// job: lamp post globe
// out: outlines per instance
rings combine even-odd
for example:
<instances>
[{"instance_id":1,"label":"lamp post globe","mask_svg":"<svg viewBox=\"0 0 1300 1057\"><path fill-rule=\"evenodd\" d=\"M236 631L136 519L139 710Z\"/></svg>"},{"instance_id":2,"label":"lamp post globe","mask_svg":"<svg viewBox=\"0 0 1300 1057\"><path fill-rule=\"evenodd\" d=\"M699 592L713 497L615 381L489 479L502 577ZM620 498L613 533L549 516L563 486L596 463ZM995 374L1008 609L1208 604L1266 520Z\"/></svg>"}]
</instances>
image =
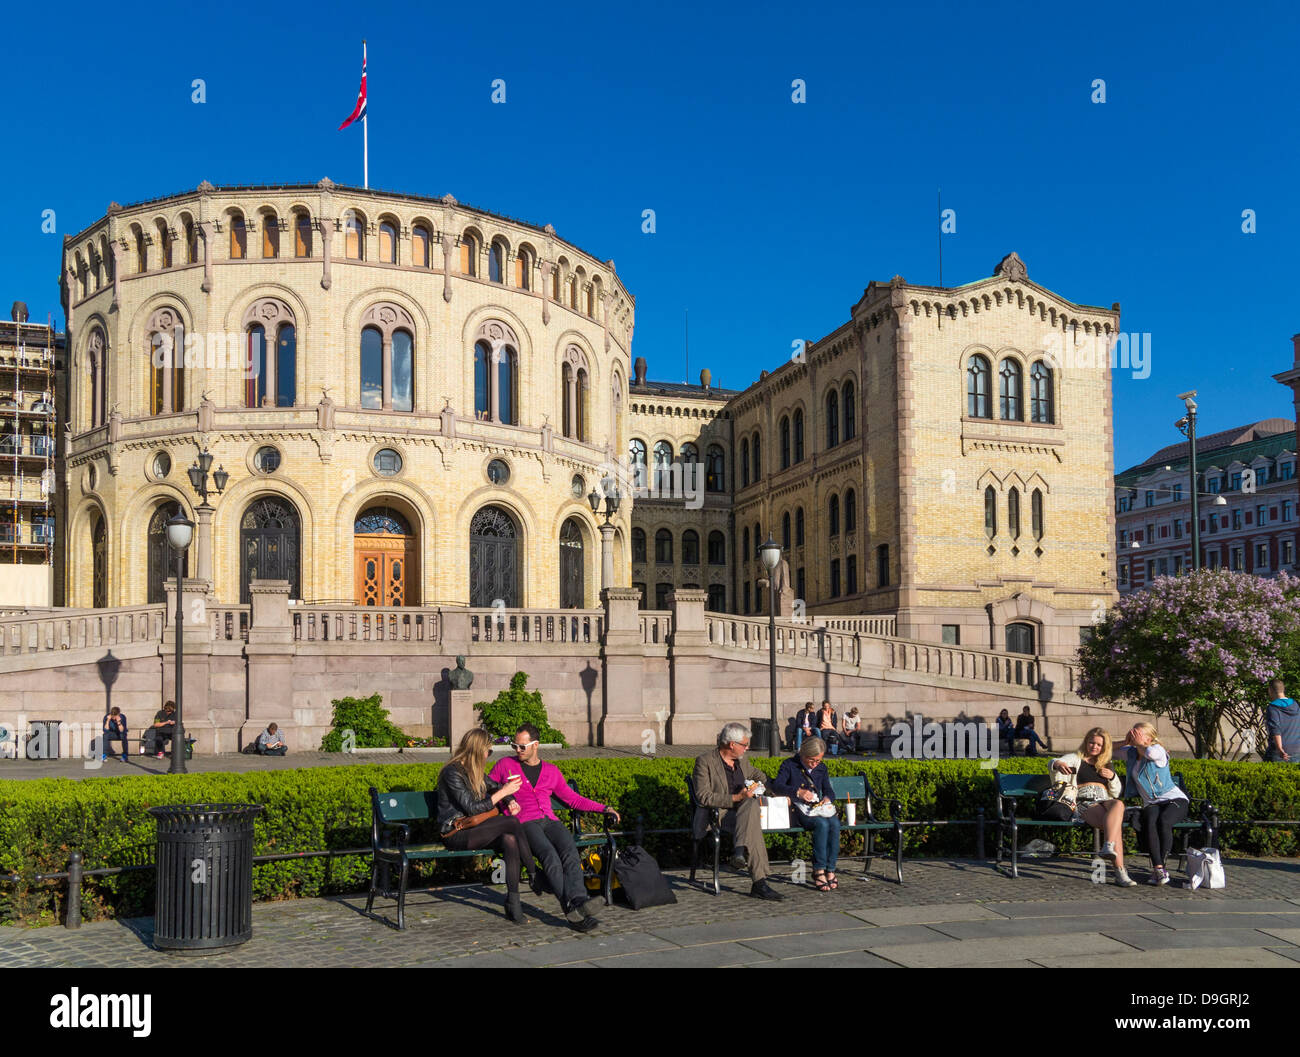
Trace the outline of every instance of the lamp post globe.
<instances>
[{"instance_id":1,"label":"lamp post globe","mask_svg":"<svg viewBox=\"0 0 1300 1057\"><path fill-rule=\"evenodd\" d=\"M194 523L179 512L166 523L166 533L169 545L177 552L182 552L188 548L192 539Z\"/></svg>"},{"instance_id":2,"label":"lamp post globe","mask_svg":"<svg viewBox=\"0 0 1300 1057\"><path fill-rule=\"evenodd\" d=\"M770 721L768 747L769 755L776 756L779 748L777 691L775 622L776 600L775 580L774 573L781 560L781 546L770 536L759 548L760 561L768 575L769 587L769 662L770 684Z\"/></svg>"},{"instance_id":3,"label":"lamp post globe","mask_svg":"<svg viewBox=\"0 0 1300 1057\"><path fill-rule=\"evenodd\" d=\"M173 551L175 559L176 590L175 639L175 691L176 713L171 741L171 754L170 773L186 773L185 758L185 736L183 722L183 582L181 572L182 558L193 537L195 524L179 512L166 523L167 540Z\"/></svg>"},{"instance_id":4,"label":"lamp post globe","mask_svg":"<svg viewBox=\"0 0 1300 1057\"><path fill-rule=\"evenodd\" d=\"M781 559L781 546L770 536L759 548L760 558L764 569L770 573L776 569Z\"/></svg>"}]
</instances>

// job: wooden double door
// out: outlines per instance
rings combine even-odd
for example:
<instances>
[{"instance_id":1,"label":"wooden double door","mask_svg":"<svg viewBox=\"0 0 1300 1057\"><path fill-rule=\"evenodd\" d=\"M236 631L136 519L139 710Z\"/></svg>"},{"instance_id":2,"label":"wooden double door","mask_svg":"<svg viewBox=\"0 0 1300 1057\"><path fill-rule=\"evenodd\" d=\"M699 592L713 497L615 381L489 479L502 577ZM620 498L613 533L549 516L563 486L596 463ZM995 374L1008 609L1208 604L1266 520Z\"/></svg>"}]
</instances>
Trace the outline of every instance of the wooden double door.
<instances>
[{"instance_id":1,"label":"wooden double door","mask_svg":"<svg viewBox=\"0 0 1300 1057\"><path fill-rule=\"evenodd\" d=\"M371 508L358 517L354 529L354 596L358 605L382 607L395 607L419 604L416 585L417 539L406 519L396 511L386 508Z\"/></svg>"}]
</instances>

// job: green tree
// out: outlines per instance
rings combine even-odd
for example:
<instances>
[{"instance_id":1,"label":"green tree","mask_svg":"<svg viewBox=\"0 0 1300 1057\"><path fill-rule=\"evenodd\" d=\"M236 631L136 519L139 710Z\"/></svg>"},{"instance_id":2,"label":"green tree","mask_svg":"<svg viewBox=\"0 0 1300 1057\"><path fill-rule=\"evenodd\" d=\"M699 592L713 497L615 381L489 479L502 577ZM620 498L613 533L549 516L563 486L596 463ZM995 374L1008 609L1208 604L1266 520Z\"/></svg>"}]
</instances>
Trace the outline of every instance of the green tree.
<instances>
[{"instance_id":1,"label":"green tree","mask_svg":"<svg viewBox=\"0 0 1300 1057\"><path fill-rule=\"evenodd\" d=\"M322 738L321 751L334 752L342 751L345 734L350 730L354 738L353 746L358 748L377 747L406 746L413 740L389 720L389 712L381 706L383 696L377 693L367 698L347 697L333 700L332 729Z\"/></svg>"}]
</instances>

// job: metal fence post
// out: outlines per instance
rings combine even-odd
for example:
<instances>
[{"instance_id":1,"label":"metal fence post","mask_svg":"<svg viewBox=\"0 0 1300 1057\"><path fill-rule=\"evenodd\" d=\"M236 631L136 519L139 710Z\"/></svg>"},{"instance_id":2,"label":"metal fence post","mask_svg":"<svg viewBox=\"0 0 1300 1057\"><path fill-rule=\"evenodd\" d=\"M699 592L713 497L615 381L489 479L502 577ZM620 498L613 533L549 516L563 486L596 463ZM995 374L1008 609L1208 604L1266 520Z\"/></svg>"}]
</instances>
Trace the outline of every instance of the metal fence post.
<instances>
[{"instance_id":1,"label":"metal fence post","mask_svg":"<svg viewBox=\"0 0 1300 1057\"><path fill-rule=\"evenodd\" d=\"M72 850L70 854L68 873L68 884L67 899L65 909L65 927L69 929L76 929L80 927L82 914L81 903L84 862L83 854L78 850Z\"/></svg>"},{"instance_id":2,"label":"metal fence post","mask_svg":"<svg viewBox=\"0 0 1300 1057\"><path fill-rule=\"evenodd\" d=\"M976 830L976 857L978 861L984 861L986 856L985 847L985 810L983 806L977 807Z\"/></svg>"}]
</instances>

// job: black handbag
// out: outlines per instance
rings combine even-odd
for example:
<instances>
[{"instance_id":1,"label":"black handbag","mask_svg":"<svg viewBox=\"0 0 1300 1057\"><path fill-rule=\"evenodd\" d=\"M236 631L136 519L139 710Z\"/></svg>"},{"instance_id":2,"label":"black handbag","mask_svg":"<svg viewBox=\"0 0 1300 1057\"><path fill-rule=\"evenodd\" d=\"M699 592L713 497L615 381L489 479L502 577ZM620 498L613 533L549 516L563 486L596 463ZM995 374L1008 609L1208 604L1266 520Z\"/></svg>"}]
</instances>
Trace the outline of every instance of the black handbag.
<instances>
[{"instance_id":1,"label":"black handbag","mask_svg":"<svg viewBox=\"0 0 1300 1057\"><path fill-rule=\"evenodd\" d=\"M614 871L629 906L635 910L662 905L675 904L677 900L655 859L639 846L631 845L618 852L614 862Z\"/></svg>"}]
</instances>

